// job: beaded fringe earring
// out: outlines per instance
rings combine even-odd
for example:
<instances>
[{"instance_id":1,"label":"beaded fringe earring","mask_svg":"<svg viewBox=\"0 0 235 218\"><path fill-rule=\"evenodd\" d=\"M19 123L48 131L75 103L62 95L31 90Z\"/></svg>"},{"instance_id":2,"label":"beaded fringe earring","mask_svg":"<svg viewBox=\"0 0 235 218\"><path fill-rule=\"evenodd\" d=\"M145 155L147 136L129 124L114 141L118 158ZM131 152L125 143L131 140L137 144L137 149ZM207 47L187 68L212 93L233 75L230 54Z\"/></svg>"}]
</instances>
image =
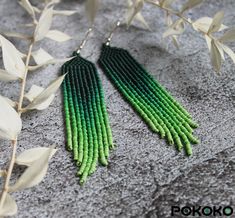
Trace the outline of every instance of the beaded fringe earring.
<instances>
[{"instance_id":1,"label":"beaded fringe earring","mask_svg":"<svg viewBox=\"0 0 235 218\"><path fill-rule=\"evenodd\" d=\"M101 54L98 63L104 72L119 91L150 128L154 132L159 133L161 138L166 137L169 144L175 144L179 152L184 146L187 154L191 156L192 152L191 143L198 143L198 140L193 135L193 129L198 126L192 119L190 114L174 99L166 89L162 86L148 73L146 69L131 56L129 52L121 48L111 47L110 44L114 31L120 24L119 20L117 24L111 33L106 44L103 44Z\"/></svg>"},{"instance_id":2,"label":"beaded fringe earring","mask_svg":"<svg viewBox=\"0 0 235 218\"><path fill-rule=\"evenodd\" d=\"M73 53L74 58L67 62L62 67L62 74L67 74L62 85L64 102L64 113L66 126L67 144L68 151L72 151L74 159L79 167L77 174L80 178L80 183L82 184L86 181L87 177L95 171L98 160L105 166L108 164L107 159L109 155L109 151L113 146L112 134L109 122L108 114L107 114L103 91L100 79L94 64L80 56L80 51L85 44L88 36L92 29L90 28L78 51Z\"/></svg>"}]
</instances>

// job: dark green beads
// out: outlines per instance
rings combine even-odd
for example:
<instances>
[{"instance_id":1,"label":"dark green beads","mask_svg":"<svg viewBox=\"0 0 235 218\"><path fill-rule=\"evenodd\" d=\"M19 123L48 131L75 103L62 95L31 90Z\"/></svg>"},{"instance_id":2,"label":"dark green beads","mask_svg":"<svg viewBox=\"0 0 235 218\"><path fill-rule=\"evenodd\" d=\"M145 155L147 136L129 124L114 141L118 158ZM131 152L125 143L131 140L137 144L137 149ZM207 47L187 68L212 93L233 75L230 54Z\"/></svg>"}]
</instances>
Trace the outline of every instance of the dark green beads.
<instances>
[{"instance_id":1,"label":"dark green beads","mask_svg":"<svg viewBox=\"0 0 235 218\"><path fill-rule=\"evenodd\" d=\"M100 58L98 62L100 66L117 88L147 124L152 131L159 133L162 138L165 137L170 144L175 144L177 149L180 150L184 147L187 154L191 156L192 152L191 143L198 143L198 140L193 135L193 129L198 126L192 119L190 114L186 110L145 70L143 66L136 61L126 50L119 48L103 45Z\"/></svg>"},{"instance_id":2,"label":"dark green beads","mask_svg":"<svg viewBox=\"0 0 235 218\"><path fill-rule=\"evenodd\" d=\"M75 58L65 63L62 67L62 72L63 74L67 73L62 86L64 101L64 112L66 127L67 149L73 153L73 158L79 167L77 174L80 178L80 183L82 184L86 181L87 177L93 173L96 169L98 161L103 165L108 165L108 158L110 149L113 148L113 143L112 134L107 113L102 86L100 79L94 64L84 59L77 54Z\"/></svg>"}]
</instances>

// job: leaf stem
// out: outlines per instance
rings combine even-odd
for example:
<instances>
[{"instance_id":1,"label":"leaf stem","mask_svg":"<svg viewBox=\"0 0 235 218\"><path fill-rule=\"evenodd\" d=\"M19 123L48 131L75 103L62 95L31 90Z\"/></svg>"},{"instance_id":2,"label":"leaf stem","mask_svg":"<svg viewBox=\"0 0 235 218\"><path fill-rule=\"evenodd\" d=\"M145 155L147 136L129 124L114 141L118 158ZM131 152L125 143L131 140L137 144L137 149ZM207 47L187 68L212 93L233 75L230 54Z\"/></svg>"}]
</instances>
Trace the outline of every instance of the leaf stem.
<instances>
[{"instance_id":1,"label":"leaf stem","mask_svg":"<svg viewBox=\"0 0 235 218\"><path fill-rule=\"evenodd\" d=\"M34 42L33 39L30 44L28 54L26 60L26 68L24 76L22 80L22 83L20 95L19 99L18 108L17 110L19 115L21 115L21 112L23 101L25 89L27 76L28 72L28 68L31 55Z\"/></svg>"},{"instance_id":2,"label":"leaf stem","mask_svg":"<svg viewBox=\"0 0 235 218\"><path fill-rule=\"evenodd\" d=\"M6 176L6 178L2 192L0 202L0 207L1 209L5 201L7 193L8 193L9 185L10 180L13 169L15 163L17 146L17 137L13 140L12 141L12 152L10 161ZM22 80L21 88L20 93L18 105L17 110L17 111L20 117L22 113L22 107L25 90L29 64L32 52L32 49L34 44L34 40L32 40L30 44L26 60L25 65L26 66L24 76Z\"/></svg>"},{"instance_id":3,"label":"leaf stem","mask_svg":"<svg viewBox=\"0 0 235 218\"><path fill-rule=\"evenodd\" d=\"M173 10L169 8L167 8L163 6L162 6L158 3L151 0L145 0L145 2L150 4L154 5L170 14L177 16L183 20L187 23L191 25L192 26L193 26L193 22L192 22L181 14L180 12ZM198 30L198 32L200 32L204 35L208 35L208 37L211 37L209 38L214 39L214 37L209 34L207 33L209 32L205 32L201 30Z\"/></svg>"},{"instance_id":4,"label":"leaf stem","mask_svg":"<svg viewBox=\"0 0 235 218\"><path fill-rule=\"evenodd\" d=\"M1 209L5 201L7 193L8 193L8 189L11 176L15 161L16 152L17 146L17 137L16 139L12 141L12 147L13 147L10 163L7 171L6 178L2 192L1 197L0 203L0 207Z\"/></svg>"}]
</instances>

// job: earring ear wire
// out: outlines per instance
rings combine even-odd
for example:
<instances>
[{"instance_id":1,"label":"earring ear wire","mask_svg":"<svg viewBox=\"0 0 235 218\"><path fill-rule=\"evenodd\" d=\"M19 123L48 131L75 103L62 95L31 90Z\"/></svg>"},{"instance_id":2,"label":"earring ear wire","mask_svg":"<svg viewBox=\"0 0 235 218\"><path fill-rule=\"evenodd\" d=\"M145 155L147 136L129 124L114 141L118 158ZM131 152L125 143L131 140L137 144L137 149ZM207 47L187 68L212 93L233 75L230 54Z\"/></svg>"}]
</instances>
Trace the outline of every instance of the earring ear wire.
<instances>
[{"instance_id":1,"label":"earring ear wire","mask_svg":"<svg viewBox=\"0 0 235 218\"><path fill-rule=\"evenodd\" d=\"M121 24L120 20L118 20L115 26L111 32L110 33L109 38L108 36L107 40L105 44L108 46L109 46L112 39L113 35L116 30L120 25Z\"/></svg>"},{"instance_id":2,"label":"earring ear wire","mask_svg":"<svg viewBox=\"0 0 235 218\"><path fill-rule=\"evenodd\" d=\"M89 34L90 34L93 29L91 26L86 33L85 37L84 38L80 45L78 51L77 49L77 54L81 54L80 53L82 49L85 45L88 39Z\"/></svg>"}]
</instances>

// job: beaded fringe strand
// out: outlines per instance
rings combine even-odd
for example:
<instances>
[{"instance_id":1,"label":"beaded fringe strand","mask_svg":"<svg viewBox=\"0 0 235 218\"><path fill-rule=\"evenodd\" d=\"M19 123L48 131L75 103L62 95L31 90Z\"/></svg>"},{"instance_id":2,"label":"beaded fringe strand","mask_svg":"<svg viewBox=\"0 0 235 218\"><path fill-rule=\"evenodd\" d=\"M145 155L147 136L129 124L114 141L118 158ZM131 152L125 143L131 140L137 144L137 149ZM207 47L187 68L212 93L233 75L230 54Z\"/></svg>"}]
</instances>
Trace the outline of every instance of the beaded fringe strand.
<instances>
[{"instance_id":1,"label":"beaded fringe strand","mask_svg":"<svg viewBox=\"0 0 235 218\"><path fill-rule=\"evenodd\" d=\"M198 126L192 119L190 114L153 78L142 65L137 62L129 53L129 52L123 49L109 46L104 44L102 48L102 52L98 62L100 66L117 88L142 118L153 132L158 132L163 139L165 136L169 144L175 144L179 151L184 147L188 155L192 155L191 143L198 144L198 140L193 135L193 129Z\"/></svg>"},{"instance_id":2,"label":"beaded fringe strand","mask_svg":"<svg viewBox=\"0 0 235 218\"><path fill-rule=\"evenodd\" d=\"M74 53L76 57L62 65L62 72L63 74L67 73L62 86L64 101L64 111L66 127L67 145L67 149L73 153L73 157L79 167L77 174L80 178L80 183L82 184L86 181L87 177L93 173L96 169L98 159L101 164L106 166L108 163L109 150L114 147L110 125L105 103L101 82L94 64L84 59L78 54Z\"/></svg>"}]
</instances>

